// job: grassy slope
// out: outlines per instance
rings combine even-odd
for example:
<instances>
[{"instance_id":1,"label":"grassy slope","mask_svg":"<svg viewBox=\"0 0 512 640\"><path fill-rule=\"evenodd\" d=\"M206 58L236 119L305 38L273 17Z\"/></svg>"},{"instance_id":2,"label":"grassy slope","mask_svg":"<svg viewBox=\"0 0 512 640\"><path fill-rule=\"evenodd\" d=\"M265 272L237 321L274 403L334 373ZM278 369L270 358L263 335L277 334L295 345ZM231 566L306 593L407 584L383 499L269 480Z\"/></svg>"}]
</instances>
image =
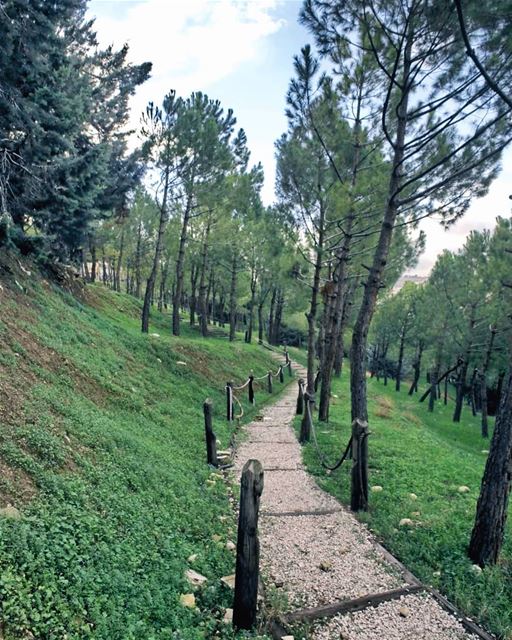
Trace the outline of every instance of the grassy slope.
<instances>
[{"instance_id":1,"label":"grassy slope","mask_svg":"<svg viewBox=\"0 0 512 640\"><path fill-rule=\"evenodd\" d=\"M43 280L28 276L15 267L2 276L0 294L0 508L10 503L21 511L21 519L0 518L0 614L4 637L63 639L194 639L214 637L233 638L231 630L217 620L225 606L231 606L232 594L220 582L220 577L234 571L234 554L225 549L225 541L237 535L226 483L211 481L205 457L202 401L208 396L214 400L214 428L224 447L232 435L223 418L225 380L242 381L252 367L257 374L266 371L272 362L267 352L255 346L231 345L224 339L203 340L188 330L180 339L169 337L168 319L156 313L150 329L161 337L144 336L139 333L139 306L133 299L106 291L101 286L89 287L82 303ZM191 591L183 577L189 555L198 554L193 568L208 577L208 586L196 593L197 611L179 605L179 595ZM267 400L261 391L256 399Z\"/></svg>"},{"instance_id":2,"label":"grassy slope","mask_svg":"<svg viewBox=\"0 0 512 640\"><path fill-rule=\"evenodd\" d=\"M452 402L446 408L439 402L433 414L428 414L426 405L408 397L406 384L400 393L394 392L394 383L386 387L372 378L368 383L370 430L370 484L383 486L382 492L371 492L370 512L362 517L388 548L425 582L436 586L467 613L477 618L492 631L512 639L512 524L510 520L505 544L499 566L483 570L481 574L475 571L465 554L473 522L477 498L489 443L479 435L479 419L471 416L468 408L464 407L463 420L458 426L451 422ZM345 447L349 435L350 414L346 373L344 378L335 382L330 424L317 423L317 434L322 451L333 453L330 457L333 462ZM319 484L348 504L350 491L349 464L329 476L318 466L316 452L311 444L305 448L305 458L311 471L317 475ZM411 527L398 526L401 518L409 518L418 524ZM470 488L469 493L459 493L458 488L464 484ZM416 501L409 496L416 493Z\"/></svg>"}]
</instances>

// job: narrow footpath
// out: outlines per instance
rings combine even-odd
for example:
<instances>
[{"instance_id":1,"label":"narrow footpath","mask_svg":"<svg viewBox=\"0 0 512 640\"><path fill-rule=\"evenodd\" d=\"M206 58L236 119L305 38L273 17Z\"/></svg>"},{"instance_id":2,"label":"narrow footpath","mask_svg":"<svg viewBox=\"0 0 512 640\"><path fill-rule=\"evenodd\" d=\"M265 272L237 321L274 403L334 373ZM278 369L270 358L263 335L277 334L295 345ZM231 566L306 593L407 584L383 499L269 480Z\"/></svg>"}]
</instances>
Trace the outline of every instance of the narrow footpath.
<instances>
[{"instance_id":1,"label":"narrow footpath","mask_svg":"<svg viewBox=\"0 0 512 640\"><path fill-rule=\"evenodd\" d=\"M275 404L263 409L258 419L245 427L243 439L236 453L234 469L238 476L247 459L258 459L264 467L264 488L261 500L259 525L261 568L265 589L280 593L285 625L282 632L275 631L275 638L287 636L292 632L284 630L295 622L307 621L311 631L295 634L294 640L466 640L491 637L484 632L470 633L456 616L448 613L426 589L379 545L365 526L361 523L333 497L321 490L303 467L300 447L292 428L296 405L297 385L292 383ZM305 371L298 369L298 375L305 377Z\"/></svg>"}]
</instances>

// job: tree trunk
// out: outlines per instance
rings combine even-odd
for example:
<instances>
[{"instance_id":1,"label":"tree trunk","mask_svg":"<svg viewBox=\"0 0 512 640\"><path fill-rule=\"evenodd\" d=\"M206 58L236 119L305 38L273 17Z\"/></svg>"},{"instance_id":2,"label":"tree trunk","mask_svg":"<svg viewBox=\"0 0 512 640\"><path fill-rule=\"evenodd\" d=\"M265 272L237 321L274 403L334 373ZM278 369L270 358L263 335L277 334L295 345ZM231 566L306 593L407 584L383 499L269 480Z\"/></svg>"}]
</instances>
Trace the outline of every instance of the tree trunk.
<instances>
[{"instance_id":1,"label":"tree trunk","mask_svg":"<svg viewBox=\"0 0 512 640\"><path fill-rule=\"evenodd\" d=\"M306 315L308 323L307 371L307 383L305 397L306 409L301 423L300 442L304 442L309 441L311 425L309 419L309 413L307 409L307 403L310 402L310 406L313 406L315 395L315 327L318 303L318 298L323 257L324 229L325 213L323 203L320 199L320 217L318 225L319 232L311 293L310 306L309 311Z\"/></svg>"},{"instance_id":2,"label":"tree trunk","mask_svg":"<svg viewBox=\"0 0 512 640\"><path fill-rule=\"evenodd\" d=\"M464 397L466 391L467 385L466 381L468 368L467 353L466 353L463 365L457 379L456 388L456 396L454 412L452 420L455 422L460 422L463 403Z\"/></svg>"},{"instance_id":3,"label":"tree trunk","mask_svg":"<svg viewBox=\"0 0 512 640\"><path fill-rule=\"evenodd\" d=\"M150 275L147 281L143 304L142 317L142 333L148 333L149 327L149 320L150 310L154 289L158 267L160 260L167 217L167 201L169 185L170 171L168 167L165 173L164 188L162 202L160 209L159 225L158 230L154 256Z\"/></svg>"},{"instance_id":4,"label":"tree trunk","mask_svg":"<svg viewBox=\"0 0 512 640\"><path fill-rule=\"evenodd\" d=\"M139 300L141 296L141 273L142 235L142 221L139 221L138 229L137 234L137 240L135 262L135 280L136 286L135 291L135 295Z\"/></svg>"},{"instance_id":5,"label":"tree trunk","mask_svg":"<svg viewBox=\"0 0 512 640\"><path fill-rule=\"evenodd\" d=\"M497 562L503 541L507 516L512 473L512 366L508 371L497 415L494 433L482 481L481 490L477 506L475 522L469 547L469 556L474 563L483 566Z\"/></svg>"},{"instance_id":6,"label":"tree trunk","mask_svg":"<svg viewBox=\"0 0 512 640\"><path fill-rule=\"evenodd\" d=\"M351 180L350 209L344 227L344 239L340 251L339 260L334 273L335 285L324 338L324 351L323 364L321 368L321 385L319 407L319 420L327 421L329 417L329 411L332 375L338 347L343 348L342 330L346 291L346 275L352 240L352 231L355 220L354 198L353 192L356 185L359 171L360 153L361 112L364 78L362 74L358 88L356 115L353 131L353 141L354 153L352 161ZM341 351L339 370L341 375L341 360L343 355Z\"/></svg>"},{"instance_id":7,"label":"tree trunk","mask_svg":"<svg viewBox=\"0 0 512 640\"><path fill-rule=\"evenodd\" d=\"M107 274L107 268L105 252L104 247L102 247L102 278L103 284L107 284L108 279Z\"/></svg>"},{"instance_id":8,"label":"tree trunk","mask_svg":"<svg viewBox=\"0 0 512 640\"><path fill-rule=\"evenodd\" d=\"M210 227L210 219L208 218L204 234L201 256L200 272L199 291L199 310L198 308L201 334L203 337L207 337L208 333L207 291L209 287L209 283L206 279L207 260L208 252L208 243Z\"/></svg>"},{"instance_id":9,"label":"tree trunk","mask_svg":"<svg viewBox=\"0 0 512 640\"><path fill-rule=\"evenodd\" d=\"M352 421L357 420L361 423L368 423L366 376L366 357L368 332L375 309L378 294L386 265L392 238L394 224L398 213L397 191L400 185L407 123L407 113L409 93L409 75L412 44L412 34L408 32L405 45L404 58L404 70L402 82L402 95L396 106L397 120L392 166L387 203L375 252L364 290L361 304L353 331L351 353L351 407ZM352 481L351 490L351 505L353 510L368 510L367 491Z\"/></svg>"},{"instance_id":10,"label":"tree trunk","mask_svg":"<svg viewBox=\"0 0 512 640\"><path fill-rule=\"evenodd\" d=\"M400 339L399 352L397 365L396 378L395 389L398 393L400 391L402 370L403 362L404 350L406 334L406 328L404 325L400 334Z\"/></svg>"},{"instance_id":11,"label":"tree trunk","mask_svg":"<svg viewBox=\"0 0 512 640\"><path fill-rule=\"evenodd\" d=\"M481 436L488 439L488 414L487 391L487 374L491 359L495 337L497 332L495 327L491 325L490 336L484 360L480 374L480 385L481 407Z\"/></svg>"},{"instance_id":12,"label":"tree trunk","mask_svg":"<svg viewBox=\"0 0 512 640\"><path fill-rule=\"evenodd\" d=\"M284 304L284 298L281 288L278 291L277 297L275 314L273 328L273 333L271 341L271 344L276 345L280 343L281 332L282 316Z\"/></svg>"},{"instance_id":13,"label":"tree trunk","mask_svg":"<svg viewBox=\"0 0 512 640\"><path fill-rule=\"evenodd\" d=\"M235 340L236 326L236 297L237 275L237 256L235 252L232 259L231 272L230 302L229 304L230 314L230 322L229 341L231 342Z\"/></svg>"},{"instance_id":14,"label":"tree trunk","mask_svg":"<svg viewBox=\"0 0 512 640\"><path fill-rule=\"evenodd\" d=\"M408 395L412 396L414 392L418 392L418 385L421 372L421 366L422 354L424 349L424 345L421 339L418 344L417 356L415 362L413 366L414 370L414 376L413 381L409 390Z\"/></svg>"},{"instance_id":15,"label":"tree trunk","mask_svg":"<svg viewBox=\"0 0 512 640\"><path fill-rule=\"evenodd\" d=\"M91 256L91 262L92 260L91 269L91 281L93 284L96 280L97 266L97 257L95 236L92 232L89 236L89 245Z\"/></svg>"},{"instance_id":16,"label":"tree trunk","mask_svg":"<svg viewBox=\"0 0 512 640\"><path fill-rule=\"evenodd\" d=\"M189 306L189 322L192 327L195 323L195 318L197 303L197 281L199 273L199 268L193 262L191 266L190 279L191 291L190 295Z\"/></svg>"},{"instance_id":17,"label":"tree trunk","mask_svg":"<svg viewBox=\"0 0 512 640\"><path fill-rule=\"evenodd\" d=\"M184 271L185 248L188 230L188 226L192 209L192 194L190 193L187 197L186 207L185 208L180 237L179 249L176 266L175 289L173 299L172 332L174 336L180 336L180 308L182 300L183 289Z\"/></svg>"},{"instance_id":18,"label":"tree trunk","mask_svg":"<svg viewBox=\"0 0 512 640\"><path fill-rule=\"evenodd\" d=\"M272 294L271 298L269 314L268 328L267 329L268 333L267 336L269 343L271 343L274 329L273 330L274 324L274 314L276 299L277 292L277 288L274 287L272 290Z\"/></svg>"},{"instance_id":19,"label":"tree trunk","mask_svg":"<svg viewBox=\"0 0 512 640\"><path fill-rule=\"evenodd\" d=\"M163 264L162 262L161 268L160 287L158 303L158 309L161 313L163 310L165 299L169 266L169 258L167 258Z\"/></svg>"},{"instance_id":20,"label":"tree trunk","mask_svg":"<svg viewBox=\"0 0 512 640\"><path fill-rule=\"evenodd\" d=\"M115 289L117 292L121 292L121 270L124 250L125 238L125 226L126 225L122 224L120 239L119 251L116 269L115 274Z\"/></svg>"},{"instance_id":21,"label":"tree trunk","mask_svg":"<svg viewBox=\"0 0 512 640\"><path fill-rule=\"evenodd\" d=\"M251 273L251 282L250 286L251 292L250 308L249 313L249 325L248 323L246 342L250 344L252 341L252 337L254 317L254 311L256 292L256 283L257 285L255 270L253 269Z\"/></svg>"}]
</instances>

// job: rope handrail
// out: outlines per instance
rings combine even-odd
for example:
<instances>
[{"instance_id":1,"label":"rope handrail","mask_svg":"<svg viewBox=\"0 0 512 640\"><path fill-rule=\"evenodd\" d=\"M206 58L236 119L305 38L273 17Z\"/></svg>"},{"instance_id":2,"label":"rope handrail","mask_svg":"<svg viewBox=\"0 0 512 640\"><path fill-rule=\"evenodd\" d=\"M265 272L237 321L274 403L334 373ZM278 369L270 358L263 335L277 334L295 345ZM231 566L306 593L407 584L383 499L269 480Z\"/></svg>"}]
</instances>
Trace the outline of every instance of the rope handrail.
<instances>
[{"instance_id":1,"label":"rope handrail","mask_svg":"<svg viewBox=\"0 0 512 640\"><path fill-rule=\"evenodd\" d=\"M346 459L351 448L352 440L352 435L349 439L345 450L343 454L339 460L333 465L328 465L325 461L325 455L321 451L319 447L316 435L316 432L311 412L311 408L309 400L309 397L306 398L306 409L311 427L311 431L313 436L313 439L319 460L322 467L327 470L332 472L338 469L343 463Z\"/></svg>"},{"instance_id":2,"label":"rope handrail","mask_svg":"<svg viewBox=\"0 0 512 640\"><path fill-rule=\"evenodd\" d=\"M240 386L235 387L234 385L232 388L234 390L242 390L247 387L250 382L250 379L252 378L248 378L245 383Z\"/></svg>"},{"instance_id":3,"label":"rope handrail","mask_svg":"<svg viewBox=\"0 0 512 640\"><path fill-rule=\"evenodd\" d=\"M254 380L257 381L262 380L267 378L268 374L269 373L265 373L264 375L259 377L255 377Z\"/></svg>"},{"instance_id":4,"label":"rope handrail","mask_svg":"<svg viewBox=\"0 0 512 640\"><path fill-rule=\"evenodd\" d=\"M244 410L242 405L238 399L235 395L236 394L232 394L232 399L237 403L240 410L240 414L236 416L234 416L234 419L239 420L243 417L244 413Z\"/></svg>"},{"instance_id":5,"label":"rope handrail","mask_svg":"<svg viewBox=\"0 0 512 640\"><path fill-rule=\"evenodd\" d=\"M274 374L270 372L273 378L278 377L284 366L280 365L276 373Z\"/></svg>"}]
</instances>

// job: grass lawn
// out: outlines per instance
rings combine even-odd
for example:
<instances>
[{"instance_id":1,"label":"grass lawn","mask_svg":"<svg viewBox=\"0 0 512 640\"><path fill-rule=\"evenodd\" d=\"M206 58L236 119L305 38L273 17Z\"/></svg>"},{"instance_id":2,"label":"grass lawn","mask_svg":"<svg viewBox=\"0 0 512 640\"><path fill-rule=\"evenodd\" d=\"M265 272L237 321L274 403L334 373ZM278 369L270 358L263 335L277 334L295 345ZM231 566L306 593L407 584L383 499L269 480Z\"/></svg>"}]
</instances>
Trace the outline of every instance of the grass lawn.
<instances>
[{"instance_id":1,"label":"grass lawn","mask_svg":"<svg viewBox=\"0 0 512 640\"><path fill-rule=\"evenodd\" d=\"M371 378L368 382L370 436L369 442L370 468L370 486L382 486L382 491L371 491L369 512L360 516L383 543L394 554L424 582L435 586L468 614L476 619L488 629L508 640L512 639L512 521L509 520L507 534L499 565L481 572L472 565L466 556L489 441L481 439L479 417L473 418L469 409L464 406L462 423L451 423L453 403L443 406L442 402L437 403L433 415L427 412L427 403L418 404L418 395L411 399L407 394L407 384L400 393L395 393L393 381L387 386ZM348 440L350 427L350 408L347 371L334 384L330 423L316 423L319 446L334 461L339 458ZM350 488L349 463L329 476L321 469L313 444L304 448L304 456L310 471L316 475L318 484L348 505ZM398 526L402 518L409 518L415 523L411 526ZM469 486L469 493L458 492L460 486Z\"/></svg>"},{"instance_id":2,"label":"grass lawn","mask_svg":"<svg viewBox=\"0 0 512 640\"><path fill-rule=\"evenodd\" d=\"M89 286L81 302L45 281L16 272L2 279L0 337L0 507L15 506L0 514L0 635L5 638L164 640L199 640L203 638L235 638L230 626L221 622L225 607L232 606L232 592L219 581L221 577L234 571L234 554L225 547L227 539L236 540L236 524L227 485L206 466L202 404L207 396L214 401L214 428L222 448L227 447L233 428L225 423L225 381L243 382L252 368L257 376L275 365L268 352L255 345L231 344L224 338L203 339L184 322L183 338L170 337L170 316L153 313L150 331L159 335L141 335L139 328L140 303L125 295L112 293L101 286ZM206 586L196 591L196 609L180 605L180 595L193 591L183 576L189 566L209 578ZM257 403L268 402L269 395L260 386L256 393ZM257 411L244 400L247 420Z\"/></svg>"}]
</instances>

